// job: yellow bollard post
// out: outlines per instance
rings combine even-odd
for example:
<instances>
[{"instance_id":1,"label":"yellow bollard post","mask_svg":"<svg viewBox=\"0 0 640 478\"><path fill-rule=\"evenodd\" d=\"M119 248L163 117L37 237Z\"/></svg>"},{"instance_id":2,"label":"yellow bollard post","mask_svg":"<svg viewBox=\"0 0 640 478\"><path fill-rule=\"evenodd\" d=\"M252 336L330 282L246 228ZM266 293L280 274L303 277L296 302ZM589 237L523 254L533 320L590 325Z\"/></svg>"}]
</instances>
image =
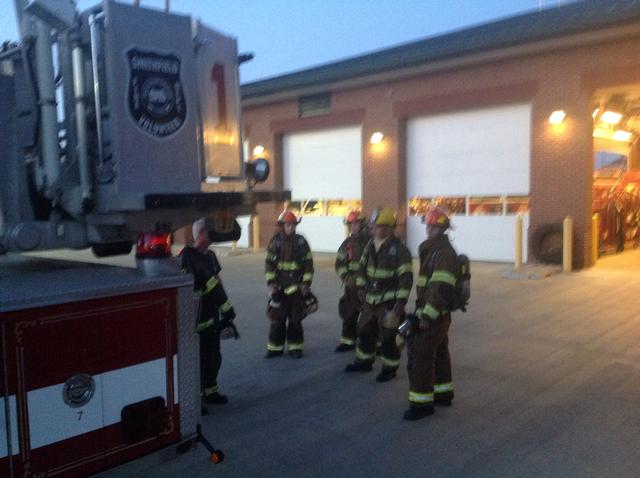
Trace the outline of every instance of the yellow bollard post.
<instances>
[{"instance_id":1,"label":"yellow bollard post","mask_svg":"<svg viewBox=\"0 0 640 478\"><path fill-rule=\"evenodd\" d=\"M252 218L253 245L253 252L259 252L260 248L260 233L259 216L255 214Z\"/></svg>"},{"instance_id":2,"label":"yellow bollard post","mask_svg":"<svg viewBox=\"0 0 640 478\"><path fill-rule=\"evenodd\" d=\"M237 241L232 241L231 252L235 253L237 249Z\"/></svg>"},{"instance_id":3,"label":"yellow bollard post","mask_svg":"<svg viewBox=\"0 0 640 478\"><path fill-rule=\"evenodd\" d=\"M519 271L522 266L522 258L523 246L522 248L523 240L523 220L522 215L518 214L515 221L515 253L514 270Z\"/></svg>"},{"instance_id":4,"label":"yellow bollard post","mask_svg":"<svg viewBox=\"0 0 640 478\"><path fill-rule=\"evenodd\" d=\"M595 265L598 259L599 251L599 221L600 217L599 213L595 213L592 217L592 265Z\"/></svg>"},{"instance_id":5,"label":"yellow bollard post","mask_svg":"<svg viewBox=\"0 0 640 478\"><path fill-rule=\"evenodd\" d=\"M572 254L573 232L573 221L571 217L567 216L563 222L563 255L562 272L572 272Z\"/></svg>"}]
</instances>

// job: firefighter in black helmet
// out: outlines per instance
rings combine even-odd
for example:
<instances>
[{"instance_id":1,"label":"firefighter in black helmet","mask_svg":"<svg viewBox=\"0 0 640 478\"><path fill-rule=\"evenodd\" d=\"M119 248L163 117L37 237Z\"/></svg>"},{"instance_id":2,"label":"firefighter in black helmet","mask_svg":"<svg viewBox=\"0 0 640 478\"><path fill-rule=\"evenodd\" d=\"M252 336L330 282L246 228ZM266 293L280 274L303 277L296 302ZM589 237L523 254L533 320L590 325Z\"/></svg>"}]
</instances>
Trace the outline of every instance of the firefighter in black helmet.
<instances>
[{"instance_id":1,"label":"firefighter in black helmet","mask_svg":"<svg viewBox=\"0 0 640 478\"><path fill-rule=\"evenodd\" d=\"M342 243L337 252L335 263L335 269L336 273L344 285L344 293L339 302L338 311L343 323L340 343L335 347L335 352L343 352L355 349L357 333L357 323L362 304L357 293L356 281L361 255L371 238L365 222L365 217L360 211L352 210L346 216L344 222L349 228L349 235Z\"/></svg>"}]
</instances>

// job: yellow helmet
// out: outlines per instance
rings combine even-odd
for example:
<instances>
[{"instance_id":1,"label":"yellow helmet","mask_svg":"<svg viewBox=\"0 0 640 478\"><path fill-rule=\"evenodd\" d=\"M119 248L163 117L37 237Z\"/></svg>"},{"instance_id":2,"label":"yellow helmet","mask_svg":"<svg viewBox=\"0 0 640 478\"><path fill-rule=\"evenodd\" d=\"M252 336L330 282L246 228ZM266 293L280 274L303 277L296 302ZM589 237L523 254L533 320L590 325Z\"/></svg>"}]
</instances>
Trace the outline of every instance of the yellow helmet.
<instances>
[{"instance_id":1,"label":"yellow helmet","mask_svg":"<svg viewBox=\"0 0 640 478\"><path fill-rule=\"evenodd\" d=\"M396 226L396 217L395 213L392 209L384 207L385 208L377 208L373 210L370 221L372 225L380 225L392 227Z\"/></svg>"}]
</instances>

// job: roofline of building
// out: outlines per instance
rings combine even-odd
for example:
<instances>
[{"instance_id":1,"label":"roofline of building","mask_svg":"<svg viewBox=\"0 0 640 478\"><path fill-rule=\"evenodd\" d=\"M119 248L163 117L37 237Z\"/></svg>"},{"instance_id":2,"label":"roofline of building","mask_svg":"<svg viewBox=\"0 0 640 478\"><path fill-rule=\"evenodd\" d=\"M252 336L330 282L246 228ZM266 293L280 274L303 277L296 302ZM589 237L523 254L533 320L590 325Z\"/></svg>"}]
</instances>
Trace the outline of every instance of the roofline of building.
<instances>
[{"instance_id":1,"label":"roofline of building","mask_svg":"<svg viewBox=\"0 0 640 478\"><path fill-rule=\"evenodd\" d=\"M380 51L365 55L273 78L246 84L241 87L243 106L251 106L285 100L292 97L318 92L352 88L442 70L583 45L632 35L640 33L640 0L587 0L539 12L529 13Z\"/></svg>"},{"instance_id":2,"label":"roofline of building","mask_svg":"<svg viewBox=\"0 0 640 478\"><path fill-rule=\"evenodd\" d=\"M626 37L640 36L640 23L622 28L617 27L597 32L567 37L560 42L556 39L472 55L468 55L396 71L388 71L371 75L289 89L262 96L248 97L242 97L242 107L252 107L284 101L302 96L324 93L328 91L335 92L356 88L371 86L391 81L396 81L426 74L431 74L453 69L469 67L495 61L501 61L530 55L539 54L614 40Z\"/></svg>"}]
</instances>

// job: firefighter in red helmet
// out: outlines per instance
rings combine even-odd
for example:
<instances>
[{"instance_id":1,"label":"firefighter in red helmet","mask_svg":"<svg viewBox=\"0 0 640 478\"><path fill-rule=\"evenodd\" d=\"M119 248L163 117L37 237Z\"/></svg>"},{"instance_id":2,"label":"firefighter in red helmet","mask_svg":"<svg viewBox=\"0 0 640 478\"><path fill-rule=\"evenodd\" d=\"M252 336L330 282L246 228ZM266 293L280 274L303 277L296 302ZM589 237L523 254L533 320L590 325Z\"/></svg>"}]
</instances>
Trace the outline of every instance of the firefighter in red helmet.
<instances>
[{"instance_id":1,"label":"firefighter in red helmet","mask_svg":"<svg viewBox=\"0 0 640 478\"><path fill-rule=\"evenodd\" d=\"M450 308L454 296L458 270L458 257L445 232L451 227L448 214L441 208L435 207L427 211L424 220L426 225L427 239L420 244L419 249L420 270L416 284L417 296L415 314L418 320L415 332L408 340L409 409L403 414L406 420L418 420L434 413L434 403L450 407L454 395L453 390L450 356L448 345L448 332L451 322Z\"/></svg>"},{"instance_id":2,"label":"firefighter in red helmet","mask_svg":"<svg viewBox=\"0 0 640 478\"><path fill-rule=\"evenodd\" d=\"M296 226L300 221L291 210L285 209L280 215L277 222L280 227L280 231L274 235L268 246L265 267L267 284L270 289L270 297L268 309L268 315L271 322L266 358L272 358L283 354L286 341L288 354L298 359L302 357L304 339L303 335L302 320L305 315L305 304L310 298L314 298L310 290L314 272L312 256L309 245L304 237L296 233Z\"/></svg>"},{"instance_id":3,"label":"firefighter in red helmet","mask_svg":"<svg viewBox=\"0 0 640 478\"><path fill-rule=\"evenodd\" d=\"M360 258L365 247L371 239L368 229L365 223L365 217L360 211L352 210L346 216L344 222L349 229L349 235L342 243L338 249L335 264L335 270L344 285L344 293L339 302L339 314L343 322L342 331L340 342L335 349L336 352L342 352L354 349L357 335L357 322L362 304L358 297L356 283L356 278L359 268Z\"/></svg>"}]
</instances>

